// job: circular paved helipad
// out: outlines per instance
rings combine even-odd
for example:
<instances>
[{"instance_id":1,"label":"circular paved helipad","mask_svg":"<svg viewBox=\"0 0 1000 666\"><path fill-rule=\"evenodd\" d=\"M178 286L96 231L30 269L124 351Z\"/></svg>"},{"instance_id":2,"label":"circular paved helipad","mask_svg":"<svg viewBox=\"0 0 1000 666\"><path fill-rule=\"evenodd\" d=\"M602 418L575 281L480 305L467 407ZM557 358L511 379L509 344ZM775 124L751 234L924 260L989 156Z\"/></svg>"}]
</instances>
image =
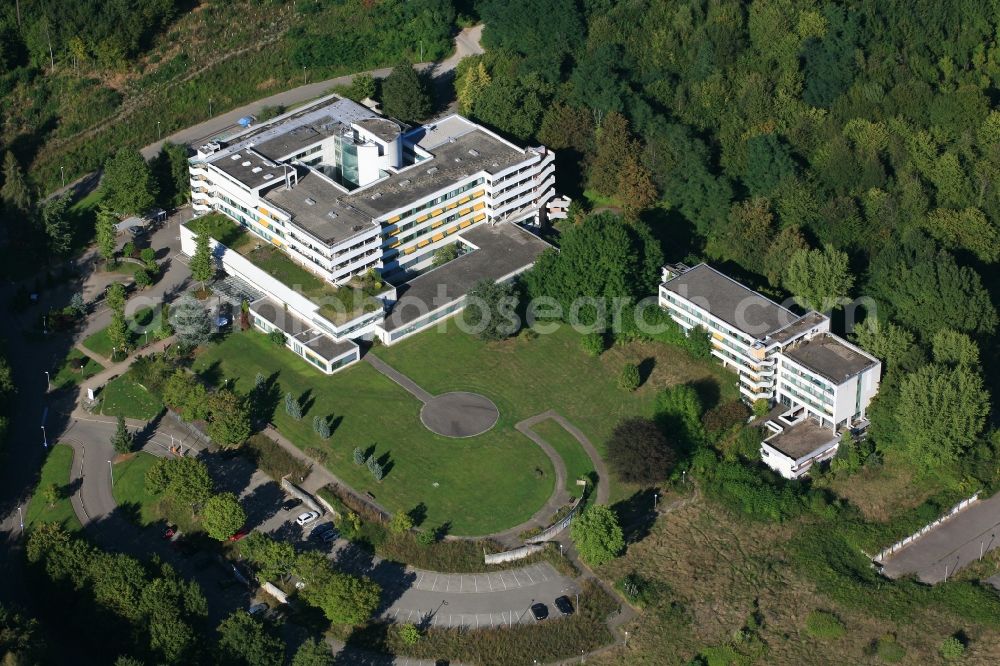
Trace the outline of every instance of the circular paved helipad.
<instances>
[{"instance_id":1,"label":"circular paved helipad","mask_svg":"<svg viewBox=\"0 0 1000 666\"><path fill-rule=\"evenodd\" d=\"M468 437L480 434L492 428L499 418L499 411L492 401L479 394L464 392L450 392L435 397L425 403L420 412L421 421L432 432L449 437Z\"/></svg>"}]
</instances>

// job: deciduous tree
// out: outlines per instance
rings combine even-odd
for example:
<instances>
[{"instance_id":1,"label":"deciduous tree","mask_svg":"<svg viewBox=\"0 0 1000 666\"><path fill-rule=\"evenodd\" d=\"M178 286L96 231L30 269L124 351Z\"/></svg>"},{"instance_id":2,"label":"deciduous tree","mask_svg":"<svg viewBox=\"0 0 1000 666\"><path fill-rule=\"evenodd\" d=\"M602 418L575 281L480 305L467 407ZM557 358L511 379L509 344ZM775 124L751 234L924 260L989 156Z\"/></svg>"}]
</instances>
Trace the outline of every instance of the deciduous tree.
<instances>
[{"instance_id":1,"label":"deciduous tree","mask_svg":"<svg viewBox=\"0 0 1000 666\"><path fill-rule=\"evenodd\" d=\"M144 214L154 205L157 191L150 168L139 152L133 149L121 148L105 165L102 181L102 204L119 215Z\"/></svg>"},{"instance_id":2,"label":"deciduous tree","mask_svg":"<svg viewBox=\"0 0 1000 666\"><path fill-rule=\"evenodd\" d=\"M902 378L896 413L900 434L899 443L908 459L926 471L955 460L963 453L971 448L984 428L989 408L989 393L984 389L981 377L968 367L949 368L931 363Z\"/></svg>"},{"instance_id":3,"label":"deciduous tree","mask_svg":"<svg viewBox=\"0 0 1000 666\"><path fill-rule=\"evenodd\" d=\"M220 389L209 396L208 404L209 420L207 431L213 442L224 448L238 447L250 437L252 430L250 410L245 398L228 389Z\"/></svg>"},{"instance_id":4,"label":"deciduous tree","mask_svg":"<svg viewBox=\"0 0 1000 666\"><path fill-rule=\"evenodd\" d=\"M499 283L485 278L476 283L466 297L466 305L462 315L465 323L481 340L494 341L502 340L516 333L520 324L516 311L518 300L514 286L508 282Z\"/></svg>"},{"instance_id":5,"label":"deciduous tree","mask_svg":"<svg viewBox=\"0 0 1000 666\"><path fill-rule=\"evenodd\" d=\"M284 660L284 642L259 620L251 616L241 608L226 618L218 627L219 640L218 645L220 663L250 666L281 666Z\"/></svg>"},{"instance_id":6,"label":"deciduous tree","mask_svg":"<svg viewBox=\"0 0 1000 666\"><path fill-rule=\"evenodd\" d=\"M246 522L246 513L235 494L231 493L221 493L210 497L204 504L201 513L202 523L209 536L220 541L224 541L237 532Z\"/></svg>"},{"instance_id":7,"label":"deciduous tree","mask_svg":"<svg viewBox=\"0 0 1000 666\"><path fill-rule=\"evenodd\" d=\"M0 189L0 197L9 213L27 216L32 208L32 195L22 170L14 154L7 150L4 157L3 172L3 185Z\"/></svg>"},{"instance_id":8,"label":"deciduous tree","mask_svg":"<svg viewBox=\"0 0 1000 666\"><path fill-rule=\"evenodd\" d=\"M336 624L354 625L362 623L369 619L377 606L380 593L380 586L369 579L337 572L332 569L329 560L321 553L313 551L300 554L295 566L295 572L306 585L299 593L306 602L321 609L328 620Z\"/></svg>"},{"instance_id":9,"label":"deciduous tree","mask_svg":"<svg viewBox=\"0 0 1000 666\"><path fill-rule=\"evenodd\" d=\"M656 424L650 419L636 417L627 419L619 423L613 431L607 445L609 466L618 479L623 482L648 485L663 482L670 473L676 458L675 452Z\"/></svg>"},{"instance_id":10,"label":"deciduous tree","mask_svg":"<svg viewBox=\"0 0 1000 666\"><path fill-rule=\"evenodd\" d=\"M573 541L582 559L591 566L597 566L607 563L619 555L625 546L623 533L616 514L607 506L595 504L587 507L570 525Z\"/></svg>"},{"instance_id":11,"label":"deciduous tree","mask_svg":"<svg viewBox=\"0 0 1000 666\"><path fill-rule=\"evenodd\" d=\"M801 306L822 312L827 312L838 306L849 294L854 282L850 269L847 255L827 245L823 250L800 250L791 256L784 277L784 286L790 291Z\"/></svg>"}]
</instances>

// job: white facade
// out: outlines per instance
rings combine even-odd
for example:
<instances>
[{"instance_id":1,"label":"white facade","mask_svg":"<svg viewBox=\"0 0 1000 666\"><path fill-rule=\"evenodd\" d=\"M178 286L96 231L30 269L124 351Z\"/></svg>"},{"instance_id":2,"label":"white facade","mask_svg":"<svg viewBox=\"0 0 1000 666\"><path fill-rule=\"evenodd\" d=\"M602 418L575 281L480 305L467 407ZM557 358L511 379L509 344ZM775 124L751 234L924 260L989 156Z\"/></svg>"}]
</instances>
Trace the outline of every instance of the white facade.
<instances>
[{"instance_id":1,"label":"white facade","mask_svg":"<svg viewBox=\"0 0 1000 666\"><path fill-rule=\"evenodd\" d=\"M436 250L455 240L454 234L479 224L539 220L554 194L554 155L543 147L521 148L456 114L407 132L398 124L348 100L333 95L226 138L198 145L190 162L192 205L197 214L220 211L259 237L283 249L293 260L335 285L371 270L387 275L418 270L429 265Z\"/></svg>"},{"instance_id":2,"label":"white facade","mask_svg":"<svg viewBox=\"0 0 1000 666\"><path fill-rule=\"evenodd\" d=\"M785 419L767 421L772 434L762 445L762 460L786 478L798 478L813 464L835 455L840 432L867 425L866 411L879 386L881 363L874 357L830 332L830 318L814 311L801 316L734 281L702 263L692 269L682 265L666 267L659 291L659 303L688 334L698 327L711 336L712 355L739 375L740 391L746 401L766 400L786 407ZM829 432L829 437L811 429L808 437L799 436L807 430L806 419Z\"/></svg>"}]
</instances>

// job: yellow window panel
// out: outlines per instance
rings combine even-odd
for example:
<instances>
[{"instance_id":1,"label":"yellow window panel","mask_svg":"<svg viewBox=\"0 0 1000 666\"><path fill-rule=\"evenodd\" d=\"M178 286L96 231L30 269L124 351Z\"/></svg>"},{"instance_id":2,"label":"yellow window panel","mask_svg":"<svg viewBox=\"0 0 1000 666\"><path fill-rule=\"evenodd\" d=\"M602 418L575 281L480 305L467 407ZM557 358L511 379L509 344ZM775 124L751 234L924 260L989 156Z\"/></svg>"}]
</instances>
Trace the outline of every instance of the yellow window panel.
<instances>
[{"instance_id":1,"label":"yellow window panel","mask_svg":"<svg viewBox=\"0 0 1000 666\"><path fill-rule=\"evenodd\" d=\"M446 230L444 233L449 235L455 232L459 229L459 225L456 225Z\"/></svg>"},{"instance_id":2,"label":"yellow window panel","mask_svg":"<svg viewBox=\"0 0 1000 666\"><path fill-rule=\"evenodd\" d=\"M445 207L445 211L450 210L454 208L458 205L457 202L454 202L450 204L446 206Z\"/></svg>"},{"instance_id":3,"label":"yellow window panel","mask_svg":"<svg viewBox=\"0 0 1000 666\"><path fill-rule=\"evenodd\" d=\"M466 208L462 209L459 211L459 215L465 215L471 212L472 210L471 206Z\"/></svg>"},{"instance_id":4,"label":"yellow window panel","mask_svg":"<svg viewBox=\"0 0 1000 666\"><path fill-rule=\"evenodd\" d=\"M480 190L478 191L473 193L472 196L474 198L482 196L484 194L485 190Z\"/></svg>"},{"instance_id":5,"label":"yellow window panel","mask_svg":"<svg viewBox=\"0 0 1000 666\"><path fill-rule=\"evenodd\" d=\"M393 217L388 219L387 222L390 224L397 222L401 219L401 216L397 215Z\"/></svg>"},{"instance_id":6,"label":"yellow window panel","mask_svg":"<svg viewBox=\"0 0 1000 666\"><path fill-rule=\"evenodd\" d=\"M276 238L272 238L271 241L273 244L279 247L283 244Z\"/></svg>"},{"instance_id":7,"label":"yellow window panel","mask_svg":"<svg viewBox=\"0 0 1000 666\"><path fill-rule=\"evenodd\" d=\"M472 220L466 220L459 225L459 228L465 228L471 225L472 224Z\"/></svg>"},{"instance_id":8,"label":"yellow window panel","mask_svg":"<svg viewBox=\"0 0 1000 666\"><path fill-rule=\"evenodd\" d=\"M431 216L436 216L440 215L443 211L443 209L437 209L433 211L432 210Z\"/></svg>"},{"instance_id":9,"label":"yellow window panel","mask_svg":"<svg viewBox=\"0 0 1000 666\"><path fill-rule=\"evenodd\" d=\"M439 233L432 237L431 242L435 242L439 241L443 239L445 235L444 233Z\"/></svg>"},{"instance_id":10,"label":"yellow window panel","mask_svg":"<svg viewBox=\"0 0 1000 666\"><path fill-rule=\"evenodd\" d=\"M415 221L418 223L425 221L430 218L430 214L426 214L420 217Z\"/></svg>"},{"instance_id":11,"label":"yellow window panel","mask_svg":"<svg viewBox=\"0 0 1000 666\"><path fill-rule=\"evenodd\" d=\"M485 214L481 214L476 216L475 216L472 221L474 222L478 222L484 219L485 219L486 215Z\"/></svg>"},{"instance_id":12,"label":"yellow window panel","mask_svg":"<svg viewBox=\"0 0 1000 666\"><path fill-rule=\"evenodd\" d=\"M486 203L480 202L473 207L473 210L480 210L484 208Z\"/></svg>"},{"instance_id":13,"label":"yellow window panel","mask_svg":"<svg viewBox=\"0 0 1000 666\"><path fill-rule=\"evenodd\" d=\"M439 220L432 223L431 228L435 228L439 227L444 224L444 220Z\"/></svg>"},{"instance_id":14,"label":"yellow window panel","mask_svg":"<svg viewBox=\"0 0 1000 666\"><path fill-rule=\"evenodd\" d=\"M413 253L416 249L416 247L409 247L404 250L404 254L408 255Z\"/></svg>"},{"instance_id":15,"label":"yellow window panel","mask_svg":"<svg viewBox=\"0 0 1000 666\"><path fill-rule=\"evenodd\" d=\"M712 337L717 340L721 340L723 339L723 335L717 332L713 332Z\"/></svg>"},{"instance_id":16,"label":"yellow window panel","mask_svg":"<svg viewBox=\"0 0 1000 666\"><path fill-rule=\"evenodd\" d=\"M466 196L457 202L458 204L462 204L466 203L471 200L472 196Z\"/></svg>"},{"instance_id":17,"label":"yellow window panel","mask_svg":"<svg viewBox=\"0 0 1000 666\"><path fill-rule=\"evenodd\" d=\"M401 245L401 241L397 239L395 242L390 245L389 244L389 249L399 247L397 246Z\"/></svg>"},{"instance_id":18,"label":"yellow window panel","mask_svg":"<svg viewBox=\"0 0 1000 666\"><path fill-rule=\"evenodd\" d=\"M270 224L268 220L262 218L262 219L259 220L259 223L266 228L270 228Z\"/></svg>"},{"instance_id":19,"label":"yellow window panel","mask_svg":"<svg viewBox=\"0 0 1000 666\"><path fill-rule=\"evenodd\" d=\"M258 207L259 212L263 214L264 215L270 215L269 210L263 207Z\"/></svg>"},{"instance_id":20,"label":"yellow window panel","mask_svg":"<svg viewBox=\"0 0 1000 666\"><path fill-rule=\"evenodd\" d=\"M421 248L429 244L431 240L426 239L424 240L419 242L416 247Z\"/></svg>"}]
</instances>

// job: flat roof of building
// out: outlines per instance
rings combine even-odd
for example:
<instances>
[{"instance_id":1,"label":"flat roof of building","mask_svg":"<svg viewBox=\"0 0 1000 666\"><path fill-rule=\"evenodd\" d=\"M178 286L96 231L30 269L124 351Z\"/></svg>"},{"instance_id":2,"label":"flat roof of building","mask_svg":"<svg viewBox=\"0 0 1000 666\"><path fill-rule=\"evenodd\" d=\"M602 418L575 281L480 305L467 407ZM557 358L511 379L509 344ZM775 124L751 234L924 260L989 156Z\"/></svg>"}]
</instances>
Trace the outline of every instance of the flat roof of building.
<instances>
[{"instance_id":1,"label":"flat roof of building","mask_svg":"<svg viewBox=\"0 0 1000 666\"><path fill-rule=\"evenodd\" d=\"M355 124L371 133L383 141L388 142L392 141L401 135L403 128L393 120L382 117L372 117L357 121Z\"/></svg>"},{"instance_id":2,"label":"flat roof of building","mask_svg":"<svg viewBox=\"0 0 1000 666\"><path fill-rule=\"evenodd\" d=\"M353 191L345 196L344 200L372 217L377 218L422 199L454 183L458 183L481 171L491 174L528 159L530 155L468 122L463 120L464 133L444 138L443 142L433 147L433 157L409 166L370 185ZM406 139L412 143L414 136L411 132Z\"/></svg>"},{"instance_id":3,"label":"flat roof of building","mask_svg":"<svg viewBox=\"0 0 1000 666\"><path fill-rule=\"evenodd\" d=\"M238 151L231 151L211 158L210 164L239 182L252 189L258 188L267 184L280 182L284 177L285 167L266 158L252 149L245 148Z\"/></svg>"},{"instance_id":4,"label":"flat roof of building","mask_svg":"<svg viewBox=\"0 0 1000 666\"><path fill-rule=\"evenodd\" d=\"M817 327L822 326L827 322L829 318L822 314L815 311L811 311L791 324L785 327L768 335L768 341L783 344Z\"/></svg>"},{"instance_id":5,"label":"flat roof of building","mask_svg":"<svg viewBox=\"0 0 1000 666\"><path fill-rule=\"evenodd\" d=\"M339 243L365 231L370 231L376 224L367 216L342 204L343 191L322 175L313 171L304 171L300 169L297 183L287 190L283 184L266 192L263 197L292 216L294 224L301 227L310 234L329 245Z\"/></svg>"},{"instance_id":6,"label":"flat roof of building","mask_svg":"<svg viewBox=\"0 0 1000 666\"><path fill-rule=\"evenodd\" d=\"M791 345L783 350L784 355L838 385L864 371L878 364L879 362L858 350L833 334L823 333L803 342Z\"/></svg>"},{"instance_id":7,"label":"flat roof of building","mask_svg":"<svg viewBox=\"0 0 1000 666\"><path fill-rule=\"evenodd\" d=\"M252 303L253 311L281 330L290 337L294 338L301 344L328 361L333 360L355 349L357 345L349 340L337 342L311 323L285 309L284 304L278 302L270 297L266 297Z\"/></svg>"},{"instance_id":8,"label":"flat roof of building","mask_svg":"<svg viewBox=\"0 0 1000 666\"><path fill-rule=\"evenodd\" d=\"M503 223L491 226L487 222L461 234L460 238L479 248L417 277L397 288L398 301L385 319L384 327L388 332L403 327L431 311L447 305L468 293L476 283L483 279L498 280L530 266L542 252L552 246L514 223Z\"/></svg>"},{"instance_id":9,"label":"flat roof of building","mask_svg":"<svg viewBox=\"0 0 1000 666\"><path fill-rule=\"evenodd\" d=\"M766 444L794 460L798 460L820 450L827 448L830 444L839 441L837 434L831 429L822 427L811 418L807 418L791 426L787 426L781 431L764 440Z\"/></svg>"},{"instance_id":10,"label":"flat roof of building","mask_svg":"<svg viewBox=\"0 0 1000 666\"><path fill-rule=\"evenodd\" d=\"M798 320L799 316L706 264L702 263L663 283L664 288L685 298L736 329L761 340L768 334L783 328Z\"/></svg>"}]
</instances>

